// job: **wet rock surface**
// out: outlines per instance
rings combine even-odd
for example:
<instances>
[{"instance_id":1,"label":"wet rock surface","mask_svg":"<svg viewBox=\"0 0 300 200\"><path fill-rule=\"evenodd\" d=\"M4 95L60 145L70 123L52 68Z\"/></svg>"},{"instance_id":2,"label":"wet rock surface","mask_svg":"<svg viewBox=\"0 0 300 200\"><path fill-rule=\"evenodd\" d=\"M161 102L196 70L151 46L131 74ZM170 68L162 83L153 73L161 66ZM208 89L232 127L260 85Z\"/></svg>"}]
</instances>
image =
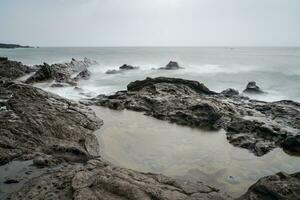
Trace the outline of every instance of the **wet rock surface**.
<instances>
[{"instance_id":1,"label":"wet rock surface","mask_svg":"<svg viewBox=\"0 0 300 200\"><path fill-rule=\"evenodd\" d=\"M108 74L116 74L121 73L132 70L136 70L140 68L139 67L125 64L121 66L120 65L119 70L114 70L116 69L106 71L105 73Z\"/></svg>"},{"instance_id":2,"label":"wet rock surface","mask_svg":"<svg viewBox=\"0 0 300 200\"><path fill-rule=\"evenodd\" d=\"M237 199L240 200L299 200L300 198L300 173L291 174L291 175L287 174L283 172L280 172L280 173L262 178L256 183L250 187L246 194Z\"/></svg>"},{"instance_id":3,"label":"wet rock surface","mask_svg":"<svg viewBox=\"0 0 300 200\"><path fill-rule=\"evenodd\" d=\"M178 182L175 180L162 175L142 173L113 166L100 158L87 161L87 164L83 165L78 164L61 169L53 173L43 175L29 182L18 192L13 194L9 199L79 199L105 199L109 200L122 199L136 199L140 200L149 199L159 199L163 200L168 199L173 200L180 199L205 199L209 200L218 199L232 199L227 195L222 193L217 189L206 185L200 182L196 183L184 182Z\"/></svg>"},{"instance_id":4,"label":"wet rock surface","mask_svg":"<svg viewBox=\"0 0 300 200\"><path fill-rule=\"evenodd\" d=\"M128 109L138 111L142 111L146 114L162 120L165 120L182 125L199 128L214 129L225 129L227 133L227 138L231 144L242 148L246 148L258 156L262 156L277 147L282 147L287 151L299 151L299 142L289 138L299 137L300 131L300 104L292 101L265 102L253 100L246 97L239 96L236 92L229 91L230 95L223 93L219 94L210 90L202 84L196 81L192 81L174 78L159 77L157 78L148 78L144 80L130 83L127 87L127 91L120 91L110 96L100 95L87 103L108 107L117 110Z\"/></svg>"},{"instance_id":5,"label":"wet rock surface","mask_svg":"<svg viewBox=\"0 0 300 200\"><path fill-rule=\"evenodd\" d=\"M72 86L76 86L77 84L76 82L81 79L87 80L90 76L90 72L86 69L91 65L97 64L96 63L96 61L93 61L85 57L83 61L79 61L73 58L70 63L56 64L48 65L50 64L45 63L42 65L36 66L38 67L38 71L26 80L26 83L30 84L34 83L48 81L53 80L56 82L51 86L54 87L61 87L66 86L63 84L67 84ZM78 73L76 77L72 79L72 75L76 73Z\"/></svg>"},{"instance_id":6,"label":"wet rock surface","mask_svg":"<svg viewBox=\"0 0 300 200\"><path fill-rule=\"evenodd\" d=\"M0 57L0 79L2 78L15 79L30 73L35 71L36 69L33 67L29 67L31 66L24 65L20 62L8 60L8 58L6 57Z\"/></svg>"}]
</instances>

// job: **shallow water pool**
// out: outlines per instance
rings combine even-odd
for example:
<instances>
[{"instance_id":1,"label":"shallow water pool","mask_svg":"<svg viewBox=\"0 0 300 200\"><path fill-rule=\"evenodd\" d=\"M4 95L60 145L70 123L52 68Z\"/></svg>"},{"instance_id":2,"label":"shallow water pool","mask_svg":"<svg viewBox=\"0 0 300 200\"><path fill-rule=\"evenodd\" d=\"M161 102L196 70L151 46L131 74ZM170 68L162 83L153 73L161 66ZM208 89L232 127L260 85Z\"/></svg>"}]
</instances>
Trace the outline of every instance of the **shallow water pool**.
<instances>
[{"instance_id":1,"label":"shallow water pool","mask_svg":"<svg viewBox=\"0 0 300 200\"><path fill-rule=\"evenodd\" d=\"M173 124L150 117L137 112L129 111L116 111L106 108L93 106L92 108L100 118L104 120L104 126L96 132L100 142L100 148L102 156L107 160L119 166L145 172L161 173L176 178L187 179L197 181L201 181L226 191L233 196L238 196L245 192L249 186L256 182L261 177L273 174L280 171L284 171L289 173L300 171L300 157L291 156L285 153L280 148L276 149L264 156L258 157L254 155L245 149L235 147L227 142L225 131L205 131L198 129L194 129Z\"/></svg>"}]
</instances>

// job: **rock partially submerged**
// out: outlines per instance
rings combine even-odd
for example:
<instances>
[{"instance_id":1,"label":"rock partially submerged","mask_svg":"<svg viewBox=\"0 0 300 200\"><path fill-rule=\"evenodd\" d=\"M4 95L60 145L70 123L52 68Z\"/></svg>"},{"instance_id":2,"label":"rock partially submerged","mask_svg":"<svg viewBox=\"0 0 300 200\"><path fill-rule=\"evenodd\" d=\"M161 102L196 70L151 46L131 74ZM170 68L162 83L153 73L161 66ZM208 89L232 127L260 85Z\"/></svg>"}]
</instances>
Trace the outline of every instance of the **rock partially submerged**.
<instances>
[{"instance_id":1,"label":"rock partially submerged","mask_svg":"<svg viewBox=\"0 0 300 200\"><path fill-rule=\"evenodd\" d=\"M237 199L240 200L276 200L299 200L300 198L300 174L299 172L294 174L289 175L289 174L282 172L280 172L280 173L262 178L248 189L247 193Z\"/></svg>"},{"instance_id":2,"label":"rock partially submerged","mask_svg":"<svg viewBox=\"0 0 300 200\"><path fill-rule=\"evenodd\" d=\"M232 95L237 93L230 91L230 95L219 94L210 90L202 84L196 81L192 81L174 78L159 77L157 78L148 78L144 80L130 83L127 87L127 91L121 91L109 96L101 95L91 100L91 104L103 106L118 110L127 109L138 111L142 111L146 114L162 120L166 120L175 123L192 127L214 129L225 129L227 133L227 138L231 144L248 149L256 155L261 156L273 149L277 147L282 147L287 151L294 151L299 149L299 142L290 142L292 137L299 137L300 133L300 104L292 101L265 102L253 100L242 96Z\"/></svg>"},{"instance_id":3,"label":"rock partially submerged","mask_svg":"<svg viewBox=\"0 0 300 200\"><path fill-rule=\"evenodd\" d=\"M0 57L0 79L2 78L15 79L30 73L35 71L36 69L36 68L25 65L24 65L20 62L8 60L8 58L6 57Z\"/></svg>"},{"instance_id":4,"label":"rock partially submerged","mask_svg":"<svg viewBox=\"0 0 300 200\"><path fill-rule=\"evenodd\" d=\"M236 90L231 88L229 88L221 92L221 94L227 97L231 97L234 96L239 95L239 91Z\"/></svg>"},{"instance_id":5,"label":"rock partially submerged","mask_svg":"<svg viewBox=\"0 0 300 200\"><path fill-rule=\"evenodd\" d=\"M135 70L139 69L139 67L125 64L121 66L120 65L119 70L114 70L116 69L106 71L106 74L114 74L121 73L131 70Z\"/></svg>"},{"instance_id":6,"label":"rock partially submerged","mask_svg":"<svg viewBox=\"0 0 300 200\"><path fill-rule=\"evenodd\" d=\"M54 64L50 65L46 63L37 67L40 69L33 75L26 80L26 83L30 84L33 83L42 82L52 80L56 81L55 82L52 87L55 87L57 83L65 83L72 86L76 86L77 85L76 81L80 79L87 79L90 77L90 73L87 69L90 65L95 64L96 64L96 61L90 61L92 60L86 58L82 61L77 61L77 60L73 58L70 63L58 64ZM78 73L78 75L74 78L72 78L72 75L76 73ZM58 85L62 87L63 84Z\"/></svg>"},{"instance_id":7,"label":"rock partially submerged","mask_svg":"<svg viewBox=\"0 0 300 200\"><path fill-rule=\"evenodd\" d=\"M85 69L82 71L77 75L76 76L73 80L75 81L82 80L86 80L90 79L91 73L88 69Z\"/></svg>"},{"instance_id":8,"label":"rock partially submerged","mask_svg":"<svg viewBox=\"0 0 300 200\"><path fill-rule=\"evenodd\" d=\"M246 93L259 94L265 93L259 88L261 87L257 86L255 81L252 81L248 83L245 90L242 92Z\"/></svg>"},{"instance_id":9,"label":"rock partially submerged","mask_svg":"<svg viewBox=\"0 0 300 200\"><path fill-rule=\"evenodd\" d=\"M170 61L165 67L158 68L161 70L177 70L183 68L181 67L180 67L178 63L174 61Z\"/></svg>"}]
</instances>

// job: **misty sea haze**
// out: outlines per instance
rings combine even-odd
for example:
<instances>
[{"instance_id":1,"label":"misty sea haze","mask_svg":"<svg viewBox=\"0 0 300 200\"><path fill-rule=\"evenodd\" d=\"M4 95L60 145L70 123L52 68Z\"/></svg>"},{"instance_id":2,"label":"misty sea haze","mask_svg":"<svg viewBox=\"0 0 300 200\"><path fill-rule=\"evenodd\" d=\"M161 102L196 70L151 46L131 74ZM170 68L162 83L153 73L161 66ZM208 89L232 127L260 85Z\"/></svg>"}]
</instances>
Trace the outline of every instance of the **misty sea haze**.
<instances>
[{"instance_id":1,"label":"misty sea haze","mask_svg":"<svg viewBox=\"0 0 300 200\"><path fill-rule=\"evenodd\" d=\"M174 77L179 77L187 79L196 80L203 83L209 88L218 92L228 88L234 88L242 92L246 85L250 81L256 81L259 86L267 93L259 96L252 96L252 98L267 101L275 101L285 99L300 101L300 48L294 47L40 47L42 48L22 49L0 49L0 56L6 56L13 60L21 61L25 64L33 65L45 62L50 63L70 62L71 58L82 59L85 57L96 60L99 64L90 68L92 72L92 80L80 82L79 85L89 96L93 96L103 93L108 94L120 90L126 89L126 85L130 82L147 77L165 76ZM106 75L105 72L110 69L115 69L124 64L129 64L135 66L139 66L140 70L120 74L110 75ZM42 85L44 88L72 99L78 99L83 97L71 88L55 89ZM174 71L158 71L152 69L165 66L171 60L177 61L185 69Z\"/></svg>"}]
</instances>

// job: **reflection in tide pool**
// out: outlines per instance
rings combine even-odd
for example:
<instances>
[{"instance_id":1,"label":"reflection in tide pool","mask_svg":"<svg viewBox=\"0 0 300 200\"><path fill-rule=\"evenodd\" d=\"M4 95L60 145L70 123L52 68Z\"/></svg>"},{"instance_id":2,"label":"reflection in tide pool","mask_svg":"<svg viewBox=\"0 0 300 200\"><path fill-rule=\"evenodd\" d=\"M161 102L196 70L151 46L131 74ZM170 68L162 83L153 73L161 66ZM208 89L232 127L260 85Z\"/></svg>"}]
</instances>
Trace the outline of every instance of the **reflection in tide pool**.
<instances>
[{"instance_id":1,"label":"reflection in tide pool","mask_svg":"<svg viewBox=\"0 0 300 200\"><path fill-rule=\"evenodd\" d=\"M119 166L145 172L150 172L161 173L173 177L201 181L223 189L233 196L237 196L245 192L249 186L255 182L261 177L281 171L285 171L290 173L300 171L300 157L293 157L286 154L280 149L275 150L262 157L257 157L244 149L233 147L226 139L225 131L219 131L209 132L201 130L184 127L155 119L133 111L115 111L101 107L92 107L100 118L104 120L104 125L100 130L96 132L100 142L102 156L107 160Z\"/></svg>"}]
</instances>

